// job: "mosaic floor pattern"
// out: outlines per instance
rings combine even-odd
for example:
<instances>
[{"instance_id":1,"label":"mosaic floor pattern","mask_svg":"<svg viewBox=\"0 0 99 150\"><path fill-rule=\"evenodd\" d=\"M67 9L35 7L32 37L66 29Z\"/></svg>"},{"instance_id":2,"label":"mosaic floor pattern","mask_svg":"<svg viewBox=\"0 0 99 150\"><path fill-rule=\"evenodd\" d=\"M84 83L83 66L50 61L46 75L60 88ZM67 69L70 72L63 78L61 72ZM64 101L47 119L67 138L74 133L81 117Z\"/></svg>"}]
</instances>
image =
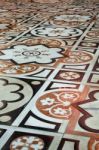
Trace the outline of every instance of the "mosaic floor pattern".
<instances>
[{"instance_id":1,"label":"mosaic floor pattern","mask_svg":"<svg viewBox=\"0 0 99 150\"><path fill-rule=\"evenodd\" d=\"M58 2L50 4L39 3L17 4L6 2L7 3L0 2L0 150L99 150L99 11L99 4L89 5L80 4L80 0L77 6L76 3L69 5L64 1L59 4Z\"/></svg>"}]
</instances>

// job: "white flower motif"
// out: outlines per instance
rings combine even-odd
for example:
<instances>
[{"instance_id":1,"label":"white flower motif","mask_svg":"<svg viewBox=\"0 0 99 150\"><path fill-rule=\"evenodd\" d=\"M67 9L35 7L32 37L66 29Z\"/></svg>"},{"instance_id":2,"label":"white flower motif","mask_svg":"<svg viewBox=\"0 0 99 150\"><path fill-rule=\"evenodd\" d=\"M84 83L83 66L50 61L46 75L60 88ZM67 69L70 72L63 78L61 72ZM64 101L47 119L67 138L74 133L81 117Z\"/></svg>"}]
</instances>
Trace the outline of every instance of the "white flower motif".
<instances>
[{"instance_id":1,"label":"white flower motif","mask_svg":"<svg viewBox=\"0 0 99 150\"><path fill-rule=\"evenodd\" d=\"M53 104L55 100L50 98L46 98L46 99L41 100L42 105L52 105Z\"/></svg>"},{"instance_id":2,"label":"white flower motif","mask_svg":"<svg viewBox=\"0 0 99 150\"><path fill-rule=\"evenodd\" d=\"M12 73L17 73L17 71L15 69L11 68L12 69L7 69L2 72L9 74Z\"/></svg>"},{"instance_id":3,"label":"white flower motif","mask_svg":"<svg viewBox=\"0 0 99 150\"><path fill-rule=\"evenodd\" d=\"M74 105L76 100L77 103L79 100L80 94L82 94L78 91L79 92L75 91L69 90L65 89L67 90L63 90L57 91L55 90L54 92L50 92L46 93L39 98L36 102L36 106L39 111L43 114L50 117L61 119L67 119L71 118L72 115L75 111L73 107L73 103Z\"/></svg>"},{"instance_id":4,"label":"white flower motif","mask_svg":"<svg viewBox=\"0 0 99 150\"><path fill-rule=\"evenodd\" d=\"M31 71L31 67L28 66L24 66L23 68L24 72L29 71ZM21 68L20 67L20 69L21 69Z\"/></svg>"},{"instance_id":5,"label":"white flower motif","mask_svg":"<svg viewBox=\"0 0 99 150\"><path fill-rule=\"evenodd\" d=\"M66 106L70 106L71 104L71 102L70 101L67 101L63 102L63 105Z\"/></svg>"},{"instance_id":6,"label":"white flower motif","mask_svg":"<svg viewBox=\"0 0 99 150\"><path fill-rule=\"evenodd\" d=\"M14 46L14 48L5 50L6 51L2 51L5 55L0 56L0 59L4 59L4 60L8 59L12 59L19 64L33 62L41 63L43 64L47 63L51 63L55 60L53 59L56 59L64 56L58 52L60 52L63 50L59 48L49 48L43 45L30 46L22 45L16 45L18 46Z\"/></svg>"},{"instance_id":7,"label":"white flower motif","mask_svg":"<svg viewBox=\"0 0 99 150\"><path fill-rule=\"evenodd\" d=\"M44 148L44 144L43 140L37 137L27 136L22 136L24 137L20 137L16 139L13 141L12 142L10 146L14 149L18 150L20 146L20 148L22 150L27 150L31 149L36 150L40 150Z\"/></svg>"},{"instance_id":8,"label":"white flower motif","mask_svg":"<svg viewBox=\"0 0 99 150\"><path fill-rule=\"evenodd\" d=\"M89 16L75 15L62 15L58 16L55 16L55 20L59 20L70 21L79 21L86 22L84 21L90 20L91 17Z\"/></svg>"},{"instance_id":9,"label":"white flower motif","mask_svg":"<svg viewBox=\"0 0 99 150\"><path fill-rule=\"evenodd\" d=\"M11 66L7 69L2 72L9 74L12 73L17 73L17 70L21 69L20 66L16 65L12 66Z\"/></svg>"},{"instance_id":10,"label":"white flower motif","mask_svg":"<svg viewBox=\"0 0 99 150\"><path fill-rule=\"evenodd\" d=\"M64 28L60 27L62 28L58 27L60 28L46 27L44 28L42 27L38 28L36 28L36 29L31 31L32 34L38 36L47 37L45 36L54 37L58 37L62 38L67 37L74 37L78 36L82 34L82 31L78 29L74 28Z\"/></svg>"},{"instance_id":11,"label":"white flower motif","mask_svg":"<svg viewBox=\"0 0 99 150\"><path fill-rule=\"evenodd\" d=\"M35 150L39 150L43 149L44 146L42 142L41 142L37 144L31 144L33 145L29 146Z\"/></svg>"},{"instance_id":12,"label":"white flower motif","mask_svg":"<svg viewBox=\"0 0 99 150\"><path fill-rule=\"evenodd\" d=\"M30 137L32 136L28 137L23 137L24 141L25 139L27 144L31 144L35 139L35 137Z\"/></svg>"},{"instance_id":13,"label":"white flower motif","mask_svg":"<svg viewBox=\"0 0 99 150\"><path fill-rule=\"evenodd\" d=\"M17 148L17 146L24 146L24 143L20 140L22 139L17 139L12 142L12 146L13 148Z\"/></svg>"},{"instance_id":14,"label":"white flower motif","mask_svg":"<svg viewBox=\"0 0 99 150\"><path fill-rule=\"evenodd\" d=\"M66 110L63 109L58 107L59 108L54 109L54 112L55 114L64 115L66 114Z\"/></svg>"},{"instance_id":15,"label":"white flower motif","mask_svg":"<svg viewBox=\"0 0 99 150\"><path fill-rule=\"evenodd\" d=\"M67 80L76 79L80 77L80 75L78 73L74 72L64 72L60 74L60 77Z\"/></svg>"},{"instance_id":16,"label":"white flower motif","mask_svg":"<svg viewBox=\"0 0 99 150\"><path fill-rule=\"evenodd\" d=\"M61 97L68 99L71 99L75 98L75 95L71 93L63 93L65 94Z\"/></svg>"},{"instance_id":17,"label":"white flower motif","mask_svg":"<svg viewBox=\"0 0 99 150\"><path fill-rule=\"evenodd\" d=\"M58 106L55 110L54 108L54 114L57 115L63 115L68 118L72 113L72 112L71 108L67 109L63 109L59 107Z\"/></svg>"}]
</instances>

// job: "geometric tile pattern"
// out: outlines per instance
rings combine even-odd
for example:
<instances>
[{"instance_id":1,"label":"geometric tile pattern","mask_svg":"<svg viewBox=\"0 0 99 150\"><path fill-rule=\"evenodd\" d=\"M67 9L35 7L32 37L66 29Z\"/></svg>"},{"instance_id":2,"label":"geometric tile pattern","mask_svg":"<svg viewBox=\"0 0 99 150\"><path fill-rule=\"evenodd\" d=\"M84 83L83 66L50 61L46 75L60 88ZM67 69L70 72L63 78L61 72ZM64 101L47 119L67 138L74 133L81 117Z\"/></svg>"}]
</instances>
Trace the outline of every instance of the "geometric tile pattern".
<instances>
[{"instance_id":1,"label":"geometric tile pattern","mask_svg":"<svg viewBox=\"0 0 99 150\"><path fill-rule=\"evenodd\" d=\"M99 80L99 11L99 4L93 4L86 2L83 5L81 1L77 2L77 1L70 5L63 1L59 5L58 1L55 3L43 3L39 4L38 2L23 4L4 2L6 3L0 2L0 80L0 150L7 150L48 150L99 150Z\"/></svg>"}]
</instances>

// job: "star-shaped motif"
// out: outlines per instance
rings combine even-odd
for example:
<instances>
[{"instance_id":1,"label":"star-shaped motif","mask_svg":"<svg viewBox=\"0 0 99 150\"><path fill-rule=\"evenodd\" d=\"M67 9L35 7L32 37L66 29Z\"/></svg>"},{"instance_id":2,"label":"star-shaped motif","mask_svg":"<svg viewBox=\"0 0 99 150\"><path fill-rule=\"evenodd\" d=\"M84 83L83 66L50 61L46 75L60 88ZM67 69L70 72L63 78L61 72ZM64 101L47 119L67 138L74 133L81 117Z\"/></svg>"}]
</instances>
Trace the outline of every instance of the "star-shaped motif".
<instances>
[{"instance_id":1,"label":"star-shaped motif","mask_svg":"<svg viewBox=\"0 0 99 150\"><path fill-rule=\"evenodd\" d=\"M43 45L30 46L22 45L18 45L16 46L15 46L12 48L2 51L5 55L0 56L1 61L2 60L5 60L10 59L14 61L18 64L21 64L33 62L44 64L49 63L51 63L56 59L64 56L60 53L63 50L59 48L49 48Z\"/></svg>"}]
</instances>

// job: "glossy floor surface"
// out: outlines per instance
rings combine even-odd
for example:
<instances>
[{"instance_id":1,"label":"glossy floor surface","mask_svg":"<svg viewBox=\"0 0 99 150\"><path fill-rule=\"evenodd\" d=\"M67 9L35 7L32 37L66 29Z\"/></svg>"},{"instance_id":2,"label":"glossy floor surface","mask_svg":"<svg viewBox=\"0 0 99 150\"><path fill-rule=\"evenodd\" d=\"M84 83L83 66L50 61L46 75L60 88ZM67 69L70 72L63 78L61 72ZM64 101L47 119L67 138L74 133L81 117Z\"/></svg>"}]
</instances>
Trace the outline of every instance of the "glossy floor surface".
<instances>
[{"instance_id":1,"label":"glossy floor surface","mask_svg":"<svg viewBox=\"0 0 99 150\"><path fill-rule=\"evenodd\" d=\"M99 8L99 4L93 5L81 4L74 3L70 6L65 3L45 4L34 3L22 4L7 3L0 3L0 150L99 150L99 16L98 12Z\"/></svg>"}]
</instances>

